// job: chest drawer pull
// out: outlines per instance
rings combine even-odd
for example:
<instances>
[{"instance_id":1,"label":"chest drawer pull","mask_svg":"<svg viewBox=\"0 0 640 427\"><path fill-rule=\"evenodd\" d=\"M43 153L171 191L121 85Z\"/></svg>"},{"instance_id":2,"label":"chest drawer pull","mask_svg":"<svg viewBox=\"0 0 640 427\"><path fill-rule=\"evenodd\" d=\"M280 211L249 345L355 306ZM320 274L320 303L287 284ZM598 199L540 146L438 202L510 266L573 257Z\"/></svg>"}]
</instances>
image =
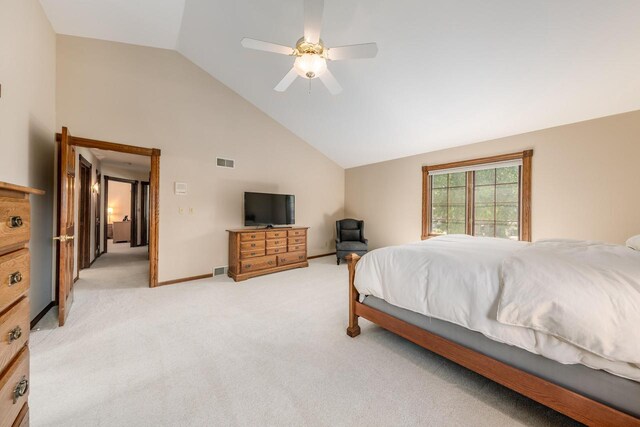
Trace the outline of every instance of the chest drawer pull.
<instances>
[{"instance_id":1,"label":"chest drawer pull","mask_svg":"<svg viewBox=\"0 0 640 427\"><path fill-rule=\"evenodd\" d=\"M23 221L21 217L19 216L11 216L9 220L9 224L10 228L18 228L22 226L23 225Z\"/></svg>"},{"instance_id":2,"label":"chest drawer pull","mask_svg":"<svg viewBox=\"0 0 640 427\"><path fill-rule=\"evenodd\" d=\"M21 282L23 278L22 274L19 271L9 275L9 286L12 286L16 284Z\"/></svg>"},{"instance_id":3,"label":"chest drawer pull","mask_svg":"<svg viewBox=\"0 0 640 427\"><path fill-rule=\"evenodd\" d=\"M27 392L29 388L29 382L24 375L21 380L16 386L14 389L13 394L13 403L16 404L20 397L24 396Z\"/></svg>"},{"instance_id":4,"label":"chest drawer pull","mask_svg":"<svg viewBox=\"0 0 640 427\"><path fill-rule=\"evenodd\" d=\"M21 326L17 326L9 332L9 342L12 342L18 340L22 335L22 331L20 327Z\"/></svg>"}]
</instances>

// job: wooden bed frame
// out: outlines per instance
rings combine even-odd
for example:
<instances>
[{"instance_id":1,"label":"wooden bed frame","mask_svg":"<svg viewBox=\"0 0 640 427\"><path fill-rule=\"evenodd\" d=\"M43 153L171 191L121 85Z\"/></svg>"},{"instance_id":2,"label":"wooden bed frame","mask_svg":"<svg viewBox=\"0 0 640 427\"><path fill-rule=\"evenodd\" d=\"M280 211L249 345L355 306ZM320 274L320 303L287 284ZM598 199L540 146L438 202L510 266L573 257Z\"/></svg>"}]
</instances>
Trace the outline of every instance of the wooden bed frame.
<instances>
[{"instance_id":1,"label":"wooden bed frame","mask_svg":"<svg viewBox=\"0 0 640 427\"><path fill-rule=\"evenodd\" d=\"M358 293L354 285L355 269L360 256L353 254L347 256L349 272L349 324L347 328L347 336L356 337L361 333L357 318L362 317L420 346L540 403L587 425L594 426L640 426L640 419L610 407L577 393L547 381L534 375L513 367L460 345L387 314L358 302Z\"/></svg>"}]
</instances>

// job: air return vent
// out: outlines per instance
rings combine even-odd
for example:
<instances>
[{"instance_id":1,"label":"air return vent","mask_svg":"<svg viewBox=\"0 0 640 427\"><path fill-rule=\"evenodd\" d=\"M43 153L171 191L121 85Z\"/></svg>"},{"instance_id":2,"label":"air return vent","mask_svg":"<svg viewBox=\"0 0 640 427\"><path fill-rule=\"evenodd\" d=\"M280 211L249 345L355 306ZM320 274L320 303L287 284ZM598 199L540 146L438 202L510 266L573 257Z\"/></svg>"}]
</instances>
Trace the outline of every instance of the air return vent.
<instances>
[{"instance_id":1,"label":"air return vent","mask_svg":"<svg viewBox=\"0 0 640 427\"><path fill-rule=\"evenodd\" d=\"M214 270L214 276L217 276L226 274L226 267L215 267Z\"/></svg>"},{"instance_id":2,"label":"air return vent","mask_svg":"<svg viewBox=\"0 0 640 427\"><path fill-rule=\"evenodd\" d=\"M234 160L221 158L217 157L219 158L216 158L217 165L218 167L233 168L235 167L235 162Z\"/></svg>"}]
</instances>

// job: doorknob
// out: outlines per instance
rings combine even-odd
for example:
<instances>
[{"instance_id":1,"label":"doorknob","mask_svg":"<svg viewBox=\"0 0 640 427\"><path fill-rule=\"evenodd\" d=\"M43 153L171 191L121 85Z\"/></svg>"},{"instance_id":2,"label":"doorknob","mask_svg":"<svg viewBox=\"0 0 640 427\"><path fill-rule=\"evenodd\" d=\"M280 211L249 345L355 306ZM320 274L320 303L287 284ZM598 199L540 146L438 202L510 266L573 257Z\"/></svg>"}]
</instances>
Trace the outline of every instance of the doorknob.
<instances>
[{"instance_id":1,"label":"doorknob","mask_svg":"<svg viewBox=\"0 0 640 427\"><path fill-rule=\"evenodd\" d=\"M62 243L66 242L68 240L74 240L74 236L62 235L63 236L53 237L53 240L58 240Z\"/></svg>"}]
</instances>

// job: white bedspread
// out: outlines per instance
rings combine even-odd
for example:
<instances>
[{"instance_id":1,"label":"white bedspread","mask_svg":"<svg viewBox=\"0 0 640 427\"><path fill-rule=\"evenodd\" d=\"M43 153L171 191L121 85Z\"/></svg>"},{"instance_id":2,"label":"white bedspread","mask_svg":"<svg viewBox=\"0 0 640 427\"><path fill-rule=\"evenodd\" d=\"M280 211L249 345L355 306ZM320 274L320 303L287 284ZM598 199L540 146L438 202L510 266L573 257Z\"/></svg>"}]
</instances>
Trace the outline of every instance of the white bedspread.
<instances>
[{"instance_id":1,"label":"white bedspread","mask_svg":"<svg viewBox=\"0 0 640 427\"><path fill-rule=\"evenodd\" d=\"M528 248L530 244L503 239L472 237L464 235L443 236L412 244L377 249L362 257L356 268L355 286L361 295L372 295L399 307L456 324L481 333L494 340L519 347L565 364L581 363L596 369L603 369L620 376L640 381L640 367L633 364L607 359L597 354L546 333L525 327L504 324L497 321L497 310L501 290L502 262L511 255Z\"/></svg>"},{"instance_id":2,"label":"white bedspread","mask_svg":"<svg viewBox=\"0 0 640 427\"><path fill-rule=\"evenodd\" d=\"M538 242L507 257L503 264L503 291L501 296L497 319L502 323L531 328L557 337L609 360L640 364L640 252L623 246L583 241L550 240Z\"/></svg>"}]
</instances>

